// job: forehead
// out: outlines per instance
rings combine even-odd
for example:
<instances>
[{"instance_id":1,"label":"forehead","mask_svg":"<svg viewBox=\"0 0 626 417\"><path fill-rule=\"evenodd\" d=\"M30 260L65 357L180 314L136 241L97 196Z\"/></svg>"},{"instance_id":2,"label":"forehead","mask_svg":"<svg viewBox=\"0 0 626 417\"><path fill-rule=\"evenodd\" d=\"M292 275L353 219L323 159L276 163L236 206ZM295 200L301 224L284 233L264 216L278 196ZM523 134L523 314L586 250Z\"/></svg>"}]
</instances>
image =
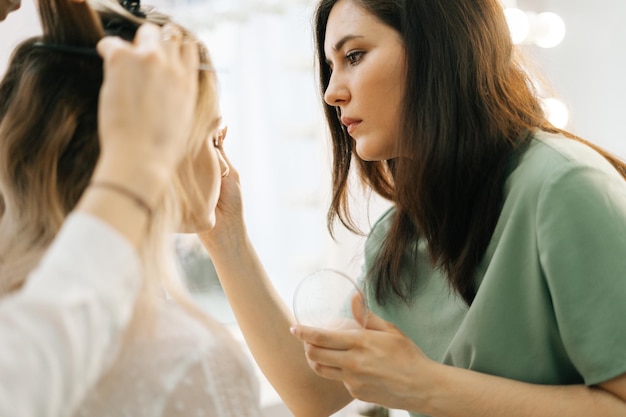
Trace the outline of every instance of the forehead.
<instances>
[{"instance_id":1,"label":"forehead","mask_svg":"<svg viewBox=\"0 0 626 417\"><path fill-rule=\"evenodd\" d=\"M328 18L325 36L324 46L324 50L327 55L331 53L338 42L347 37L353 36L360 38L366 38L379 39L387 31L396 32L384 24L374 15L352 0L339 0L333 7Z\"/></svg>"}]
</instances>

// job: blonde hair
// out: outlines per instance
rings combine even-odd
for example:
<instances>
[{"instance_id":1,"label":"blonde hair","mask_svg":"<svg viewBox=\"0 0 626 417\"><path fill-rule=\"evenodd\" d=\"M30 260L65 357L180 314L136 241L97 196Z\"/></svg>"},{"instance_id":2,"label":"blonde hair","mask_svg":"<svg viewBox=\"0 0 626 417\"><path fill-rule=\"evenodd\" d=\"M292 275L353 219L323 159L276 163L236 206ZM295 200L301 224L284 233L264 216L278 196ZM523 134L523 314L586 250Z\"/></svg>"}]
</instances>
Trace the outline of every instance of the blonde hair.
<instances>
[{"instance_id":1,"label":"blonde hair","mask_svg":"<svg viewBox=\"0 0 626 417\"><path fill-rule=\"evenodd\" d=\"M6 75L0 84L0 181L2 217L0 221L0 264L3 280L0 284L0 292L10 292L20 287L54 237L88 185L99 155L97 120L98 96L102 81L102 61L96 56L67 52L45 47L45 45L63 45L71 47L93 48L104 35L113 34L131 40L139 26L146 21L161 25L170 21L168 17L153 10L144 10L145 17L136 16L119 5L116 1L96 0L78 3L67 0L44 0L38 4L44 35L23 41L13 53ZM182 219L202 215L192 211L193 202L201 197L200 186L195 178L192 161L202 144L218 127L217 81L212 71L198 71L199 85L195 122L191 135L190 149L155 210L148 232L140 251L145 273L145 301L156 292L166 291L189 310L200 315L176 277L170 235L180 224ZM210 58L206 49L199 43L201 62L210 66ZM190 32L180 27L187 41L198 42Z\"/></svg>"}]
</instances>

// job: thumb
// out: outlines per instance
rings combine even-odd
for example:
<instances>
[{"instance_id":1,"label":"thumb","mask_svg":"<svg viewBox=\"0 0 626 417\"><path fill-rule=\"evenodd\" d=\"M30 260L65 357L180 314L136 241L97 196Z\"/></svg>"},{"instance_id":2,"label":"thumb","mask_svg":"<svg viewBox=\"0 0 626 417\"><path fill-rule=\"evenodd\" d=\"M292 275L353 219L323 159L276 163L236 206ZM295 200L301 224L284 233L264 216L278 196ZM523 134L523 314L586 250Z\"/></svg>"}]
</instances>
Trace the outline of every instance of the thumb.
<instances>
[{"instance_id":1,"label":"thumb","mask_svg":"<svg viewBox=\"0 0 626 417\"><path fill-rule=\"evenodd\" d=\"M363 295L357 291L352 298L352 311L354 319L364 328L374 330L388 330L396 327L371 312L365 303Z\"/></svg>"}]
</instances>

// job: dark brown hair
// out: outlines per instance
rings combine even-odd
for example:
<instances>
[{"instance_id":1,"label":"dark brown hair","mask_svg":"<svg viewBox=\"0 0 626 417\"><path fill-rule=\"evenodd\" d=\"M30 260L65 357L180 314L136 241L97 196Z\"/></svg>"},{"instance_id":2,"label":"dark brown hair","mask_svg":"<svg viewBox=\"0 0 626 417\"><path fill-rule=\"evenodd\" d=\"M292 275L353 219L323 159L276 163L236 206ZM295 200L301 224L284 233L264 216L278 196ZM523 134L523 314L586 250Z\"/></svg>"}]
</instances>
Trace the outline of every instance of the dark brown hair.
<instances>
[{"instance_id":1,"label":"dark brown hair","mask_svg":"<svg viewBox=\"0 0 626 417\"><path fill-rule=\"evenodd\" d=\"M564 133L570 138L581 140L552 126L547 120L532 81L513 47L502 8L497 0L348 0L363 8L401 35L405 49L407 66L403 107L402 133L398 140L398 154L412 157L372 162L361 160L355 153L353 140L342 126L335 108L325 104L325 112L333 141L333 196L328 214L328 226L331 232L336 218L352 231L358 231L349 210L348 174L353 160L364 184L395 204L396 210L391 226L369 274L375 284L377 301L383 303L395 296L409 302L418 277L410 273L411 281L403 281L401 269L405 255L415 258L416 239L426 239L432 264L445 272L452 287L470 304L475 294L474 275L490 241L503 204L504 183L518 156L529 143L533 132L539 129ZM330 74L323 50L328 17L337 0L321 0L315 15L316 42L322 94L329 84ZM610 154L590 145L603 154L622 174L626 176L626 166Z\"/></svg>"}]
</instances>

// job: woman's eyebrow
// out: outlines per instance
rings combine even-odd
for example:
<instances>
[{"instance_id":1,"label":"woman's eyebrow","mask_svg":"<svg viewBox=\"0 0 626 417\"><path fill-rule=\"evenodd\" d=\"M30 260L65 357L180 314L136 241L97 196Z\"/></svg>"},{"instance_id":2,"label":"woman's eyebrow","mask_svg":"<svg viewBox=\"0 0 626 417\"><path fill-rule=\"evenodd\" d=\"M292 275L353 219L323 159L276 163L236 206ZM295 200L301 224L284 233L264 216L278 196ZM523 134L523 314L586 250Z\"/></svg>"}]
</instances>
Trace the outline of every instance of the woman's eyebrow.
<instances>
[{"instance_id":1,"label":"woman's eyebrow","mask_svg":"<svg viewBox=\"0 0 626 417\"><path fill-rule=\"evenodd\" d=\"M335 51L339 51L348 41L359 38L364 38L364 36L362 35L354 35L348 34L350 35L346 35L339 40L332 48ZM332 66L330 60L326 59L325 61L327 65Z\"/></svg>"},{"instance_id":2,"label":"woman's eyebrow","mask_svg":"<svg viewBox=\"0 0 626 417\"><path fill-rule=\"evenodd\" d=\"M337 51L341 49L345 44L347 42L354 39L358 38L362 38L365 36L359 35L347 35L343 37L333 46L333 50Z\"/></svg>"}]
</instances>

